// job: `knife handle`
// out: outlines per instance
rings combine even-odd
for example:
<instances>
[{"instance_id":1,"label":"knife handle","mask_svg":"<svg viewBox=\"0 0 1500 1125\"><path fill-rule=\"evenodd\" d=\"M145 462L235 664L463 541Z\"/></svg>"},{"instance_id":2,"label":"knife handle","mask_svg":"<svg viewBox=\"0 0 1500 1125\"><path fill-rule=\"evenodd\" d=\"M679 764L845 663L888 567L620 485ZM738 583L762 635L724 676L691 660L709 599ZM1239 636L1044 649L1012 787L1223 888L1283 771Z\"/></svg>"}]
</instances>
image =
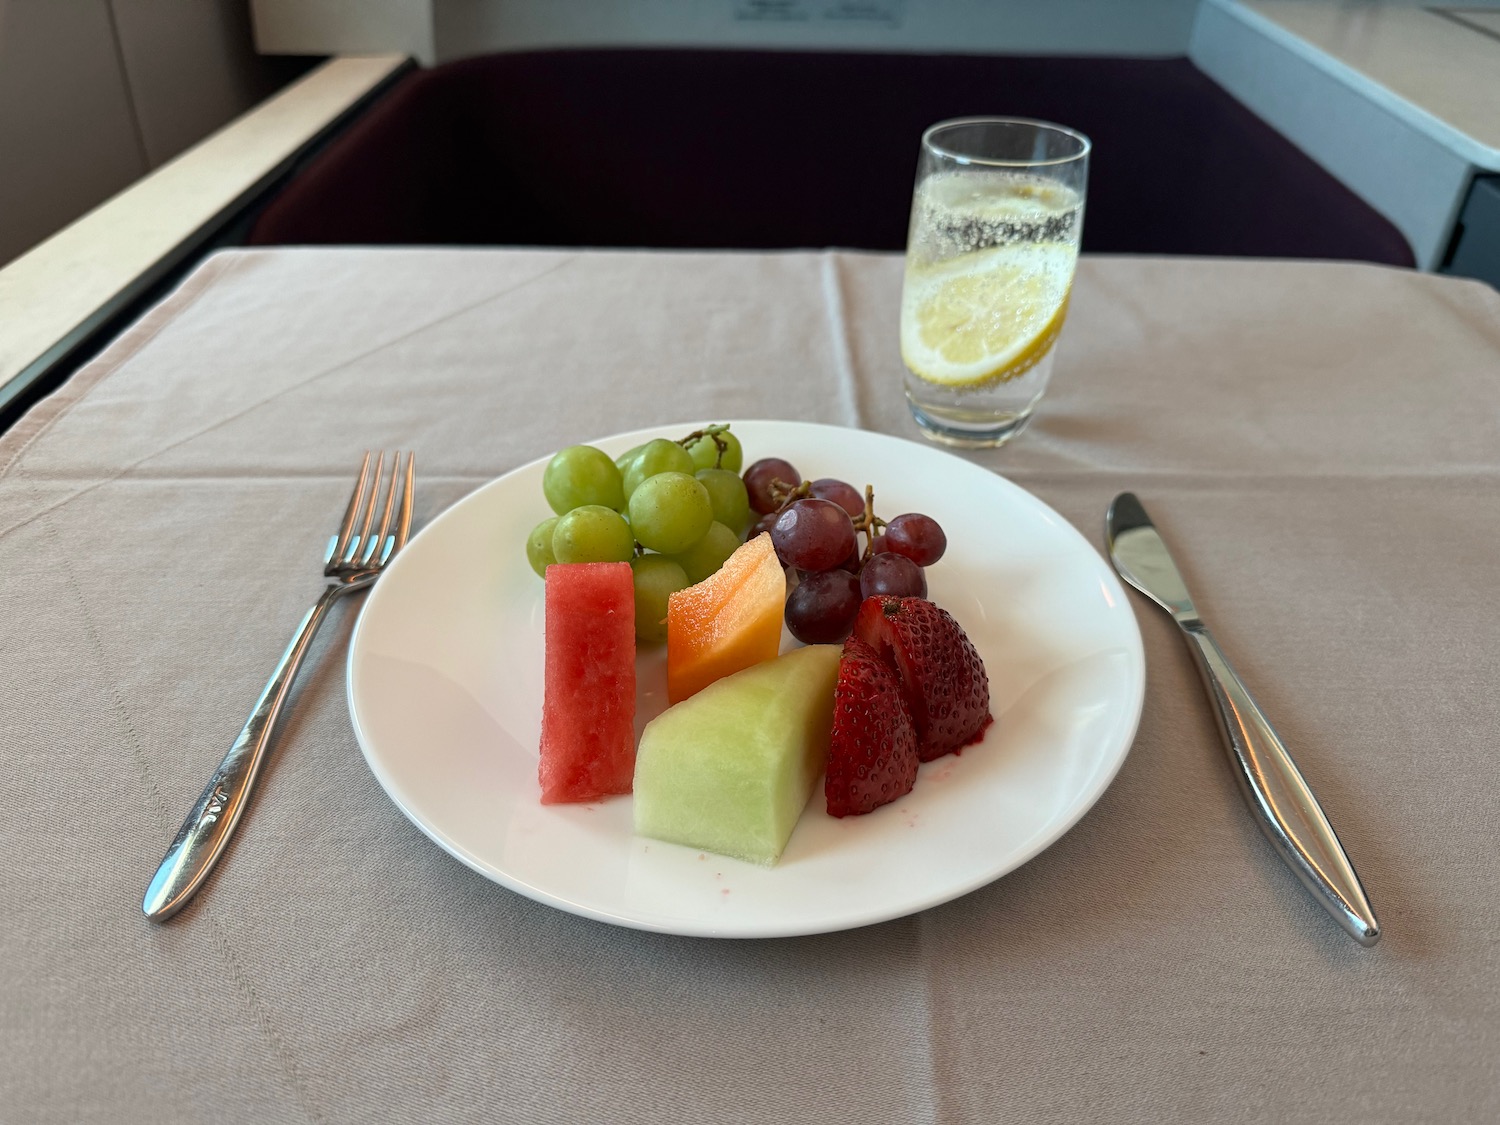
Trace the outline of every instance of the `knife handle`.
<instances>
[{"instance_id":1,"label":"knife handle","mask_svg":"<svg viewBox=\"0 0 1500 1125\"><path fill-rule=\"evenodd\" d=\"M1215 705L1215 713L1240 789L1266 836L1299 878L1346 931L1363 946L1373 946L1379 939L1379 925L1357 876L1334 831L1279 735L1228 661L1208 629L1199 622L1182 623L1209 694Z\"/></svg>"}]
</instances>

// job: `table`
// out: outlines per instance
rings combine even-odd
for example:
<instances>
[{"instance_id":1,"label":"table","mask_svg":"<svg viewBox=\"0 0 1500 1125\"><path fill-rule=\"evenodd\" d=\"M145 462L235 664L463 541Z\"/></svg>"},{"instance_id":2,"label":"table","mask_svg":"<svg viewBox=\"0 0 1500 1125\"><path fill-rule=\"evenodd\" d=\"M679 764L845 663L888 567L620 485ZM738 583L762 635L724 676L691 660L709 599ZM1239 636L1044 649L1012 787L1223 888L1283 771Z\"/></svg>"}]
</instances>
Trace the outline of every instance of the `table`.
<instances>
[{"instance_id":1,"label":"table","mask_svg":"<svg viewBox=\"0 0 1500 1125\"><path fill-rule=\"evenodd\" d=\"M885 254L290 250L222 252L0 441L0 1028L0 1116L17 1121L1029 1122L1480 1122L1500 1118L1500 770L1497 760L1500 611L1493 593L1500 528L1500 296L1483 285L1370 266L1237 260L1084 259L1050 397L1017 445L973 457L1037 494L1097 542L1109 498L1132 487L1162 525L1221 640L1288 740L1366 882L1385 932L1374 950L1351 943L1283 868L1241 804L1186 650L1163 615L1137 601L1150 671L1140 734L1122 772L1097 806L1058 845L996 884L920 915L845 933L756 943L678 938L613 928L546 908L489 883L431 845L383 795L358 754L341 691L349 616L327 627L237 844L202 896L164 927L140 916L143 885L319 585L313 564L363 448L417 448L421 522L487 479L574 440L677 419L787 416L916 436L901 398L895 322L901 263Z\"/></svg>"}]
</instances>

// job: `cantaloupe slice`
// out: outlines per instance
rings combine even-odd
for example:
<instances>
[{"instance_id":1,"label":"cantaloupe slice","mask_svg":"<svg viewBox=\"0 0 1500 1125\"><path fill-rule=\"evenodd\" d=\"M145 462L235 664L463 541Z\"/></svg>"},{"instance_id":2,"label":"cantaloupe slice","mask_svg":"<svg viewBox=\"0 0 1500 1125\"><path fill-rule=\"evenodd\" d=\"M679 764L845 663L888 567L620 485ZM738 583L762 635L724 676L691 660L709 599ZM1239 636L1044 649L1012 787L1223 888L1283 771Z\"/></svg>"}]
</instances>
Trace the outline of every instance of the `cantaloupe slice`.
<instances>
[{"instance_id":1,"label":"cantaloupe slice","mask_svg":"<svg viewBox=\"0 0 1500 1125\"><path fill-rule=\"evenodd\" d=\"M763 534L738 548L715 574L697 584L672 594L668 602L667 641L668 700L673 703L681 702L720 678L778 656L787 579L768 534Z\"/></svg>"},{"instance_id":2,"label":"cantaloupe slice","mask_svg":"<svg viewBox=\"0 0 1500 1125\"><path fill-rule=\"evenodd\" d=\"M825 645L801 648L717 681L685 702L669 708L645 727L637 753L634 780L634 822L638 834L768 865L778 860L824 767L830 738L841 646Z\"/></svg>"}]
</instances>

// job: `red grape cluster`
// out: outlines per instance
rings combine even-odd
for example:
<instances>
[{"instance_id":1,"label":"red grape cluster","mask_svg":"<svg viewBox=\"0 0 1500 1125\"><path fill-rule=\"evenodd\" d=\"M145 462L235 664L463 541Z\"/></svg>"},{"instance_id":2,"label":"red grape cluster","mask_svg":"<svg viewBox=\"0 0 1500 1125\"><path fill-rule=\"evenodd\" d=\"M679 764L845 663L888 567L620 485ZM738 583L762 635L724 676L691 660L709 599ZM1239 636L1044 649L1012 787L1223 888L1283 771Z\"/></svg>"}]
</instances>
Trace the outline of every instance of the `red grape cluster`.
<instances>
[{"instance_id":1,"label":"red grape cluster","mask_svg":"<svg viewBox=\"0 0 1500 1125\"><path fill-rule=\"evenodd\" d=\"M771 457L752 464L742 475L752 509L761 515L747 538L769 531L779 558L797 580L785 606L785 621L793 636L807 644L840 642L849 636L862 601L874 595L926 597L927 585L923 568L938 562L946 549L946 536L936 520L919 513L907 513L886 521L874 516L872 487L863 494L843 480L828 478L805 482L791 463ZM857 543L860 532L866 537L863 552Z\"/></svg>"}]
</instances>

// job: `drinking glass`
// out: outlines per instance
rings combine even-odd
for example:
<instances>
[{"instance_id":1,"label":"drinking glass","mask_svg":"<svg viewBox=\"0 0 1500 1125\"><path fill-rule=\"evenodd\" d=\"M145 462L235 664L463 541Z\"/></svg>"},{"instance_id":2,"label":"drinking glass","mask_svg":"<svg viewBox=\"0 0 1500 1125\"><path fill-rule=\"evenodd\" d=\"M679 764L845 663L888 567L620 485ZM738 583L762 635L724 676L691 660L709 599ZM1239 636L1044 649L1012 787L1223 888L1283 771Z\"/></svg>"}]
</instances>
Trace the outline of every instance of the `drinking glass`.
<instances>
[{"instance_id":1,"label":"drinking glass","mask_svg":"<svg viewBox=\"0 0 1500 1125\"><path fill-rule=\"evenodd\" d=\"M967 118L940 122L924 132L911 212L900 320L906 394L913 417L930 439L967 449L1003 445L1025 427L1046 388L1067 310L1082 230L1090 140L1063 126L1020 118Z\"/></svg>"}]
</instances>

